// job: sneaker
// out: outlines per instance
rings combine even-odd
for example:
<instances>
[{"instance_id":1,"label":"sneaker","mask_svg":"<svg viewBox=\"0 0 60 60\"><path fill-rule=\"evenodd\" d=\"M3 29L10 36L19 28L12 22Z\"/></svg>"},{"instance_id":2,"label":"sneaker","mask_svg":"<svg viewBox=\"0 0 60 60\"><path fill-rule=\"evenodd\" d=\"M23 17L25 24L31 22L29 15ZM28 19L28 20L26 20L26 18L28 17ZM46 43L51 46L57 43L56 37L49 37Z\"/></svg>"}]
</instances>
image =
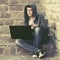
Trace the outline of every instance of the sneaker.
<instances>
[{"instance_id":1,"label":"sneaker","mask_svg":"<svg viewBox=\"0 0 60 60\"><path fill-rule=\"evenodd\" d=\"M35 58L39 57L36 55L31 56L34 58Z\"/></svg>"},{"instance_id":2,"label":"sneaker","mask_svg":"<svg viewBox=\"0 0 60 60\"><path fill-rule=\"evenodd\" d=\"M39 52L33 52L33 56L31 57L37 58L39 54Z\"/></svg>"},{"instance_id":3,"label":"sneaker","mask_svg":"<svg viewBox=\"0 0 60 60\"><path fill-rule=\"evenodd\" d=\"M43 58L44 57L46 53L44 52L45 53L39 52L39 58Z\"/></svg>"}]
</instances>

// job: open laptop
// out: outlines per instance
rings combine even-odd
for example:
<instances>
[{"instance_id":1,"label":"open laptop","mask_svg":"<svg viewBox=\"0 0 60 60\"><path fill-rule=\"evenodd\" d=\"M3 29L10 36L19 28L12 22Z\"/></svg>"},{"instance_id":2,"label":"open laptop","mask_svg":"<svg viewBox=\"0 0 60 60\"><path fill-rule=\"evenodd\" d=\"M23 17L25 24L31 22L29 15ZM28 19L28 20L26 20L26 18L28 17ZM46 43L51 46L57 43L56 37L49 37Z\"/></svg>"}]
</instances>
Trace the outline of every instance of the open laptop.
<instances>
[{"instance_id":1,"label":"open laptop","mask_svg":"<svg viewBox=\"0 0 60 60\"><path fill-rule=\"evenodd\" d=\"M34 35L33 34L34 30L30 28L32 27L30 26L9 26L10 30L11 38L14 39L22 39L27 40L34 39Z\"/></svg>"}]
</instances>

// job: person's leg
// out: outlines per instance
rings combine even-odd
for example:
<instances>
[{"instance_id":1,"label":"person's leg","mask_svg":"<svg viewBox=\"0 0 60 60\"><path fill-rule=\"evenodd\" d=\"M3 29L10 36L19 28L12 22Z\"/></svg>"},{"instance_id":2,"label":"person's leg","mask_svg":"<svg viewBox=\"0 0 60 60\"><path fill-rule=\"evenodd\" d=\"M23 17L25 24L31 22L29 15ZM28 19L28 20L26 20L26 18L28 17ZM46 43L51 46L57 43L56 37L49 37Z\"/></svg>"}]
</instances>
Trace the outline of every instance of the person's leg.
<instances>
[{"instance_id":1,"label":"person's leg","mask_svg":"<svg viewBox=\"0 0 60 60\"><path fill-rule=\"evenodd\" d=\"M31 52L38 51L38 48L35 47L25 42L24 40L20 39L16 39L15 43L19 46L25 49L26 50Z\"/></svg>"},{"instance_id":2,"label":"person's leg","mask_svg":"<svg viewBox=\"0 0 60 60\"><path fill-rule=\"evenodd\" d=\"M42 34L42 30L38 27L37 26L34 30L35 34L34 33L35 37L34 44L33 45L38 48L40 49L39 56L39 58L41 58L46 55L46 51L45 53L41 47L43 46L41 46Z\"/></svg>"},{"instance_id":3,"label":"person's leg","mask_svg":"<svg viewBox=\"0 0 60 60\"><path fill-rule=\"evenodd\" d=\"M35 37L33 45L38 48L40 48L41 38L42 34L42 30L38 27L37 26L34 30L34 37Z\"/></svg>"}]
</instances>

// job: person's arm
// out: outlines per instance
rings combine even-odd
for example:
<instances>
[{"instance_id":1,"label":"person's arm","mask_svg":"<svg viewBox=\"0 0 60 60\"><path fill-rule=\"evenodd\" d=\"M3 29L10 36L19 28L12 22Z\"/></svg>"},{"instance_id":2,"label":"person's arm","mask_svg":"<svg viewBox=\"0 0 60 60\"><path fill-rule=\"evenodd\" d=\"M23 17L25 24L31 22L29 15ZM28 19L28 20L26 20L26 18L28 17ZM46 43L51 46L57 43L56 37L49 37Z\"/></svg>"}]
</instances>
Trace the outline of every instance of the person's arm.
<instances>
[{"instance_id":1,"label":"person's arm","mask_svg":"<svg viewBox=\"0 0 60 60\"><path fill-rule=\"evenodd\" d=\"M45 26L45 20L43 15L40 15L38 20L39 20L38 24L40 28L46 27Z\"/></svg>"},{"instance_id":2,"label":"person's arm","mask_svg":"<svg viewBox=\"0 0 60 60\"><path fill-rule=\"evenodd\" d=\"M40 26L37 24L32 24L31 27L31 29L35 29L33 28Z\"/></svg>"}]
</instances>

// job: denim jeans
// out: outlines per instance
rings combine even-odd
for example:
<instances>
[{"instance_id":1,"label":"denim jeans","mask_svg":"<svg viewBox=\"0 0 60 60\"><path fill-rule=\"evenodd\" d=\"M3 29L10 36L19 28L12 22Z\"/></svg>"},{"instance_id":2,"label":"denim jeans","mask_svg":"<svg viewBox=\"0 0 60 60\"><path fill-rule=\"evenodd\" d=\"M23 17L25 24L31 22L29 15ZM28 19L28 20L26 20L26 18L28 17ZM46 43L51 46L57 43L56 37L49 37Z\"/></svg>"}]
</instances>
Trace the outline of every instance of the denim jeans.
<instances>
[{"instance_id":1,"label":"denim jeans","mask_svg":"<svg viewBox=\"0 0 60 60\"><path fill-rule=\"evenodd\" d=\"M40 46L39 46L41 42L40 43L41 39L42 32L41 29L39 27L35 27L37 28L34 28L34 40L33 45L28 44L28 43L21 39L16 39L15 43L20 46L26 50L31 52L38 51Z\"/></svg>"},{"instance_id":2,"label":"denim jeans","mask_svg":"<svg viewBox=\"0 0 60 60\"><path fill-rule=\"evenodd\" d=\"M36 48L40 48L41 39L42 35L42 30L38 27L37 26L34 30L34 40L33 44Z\"/></svg>"}]
</instances>

